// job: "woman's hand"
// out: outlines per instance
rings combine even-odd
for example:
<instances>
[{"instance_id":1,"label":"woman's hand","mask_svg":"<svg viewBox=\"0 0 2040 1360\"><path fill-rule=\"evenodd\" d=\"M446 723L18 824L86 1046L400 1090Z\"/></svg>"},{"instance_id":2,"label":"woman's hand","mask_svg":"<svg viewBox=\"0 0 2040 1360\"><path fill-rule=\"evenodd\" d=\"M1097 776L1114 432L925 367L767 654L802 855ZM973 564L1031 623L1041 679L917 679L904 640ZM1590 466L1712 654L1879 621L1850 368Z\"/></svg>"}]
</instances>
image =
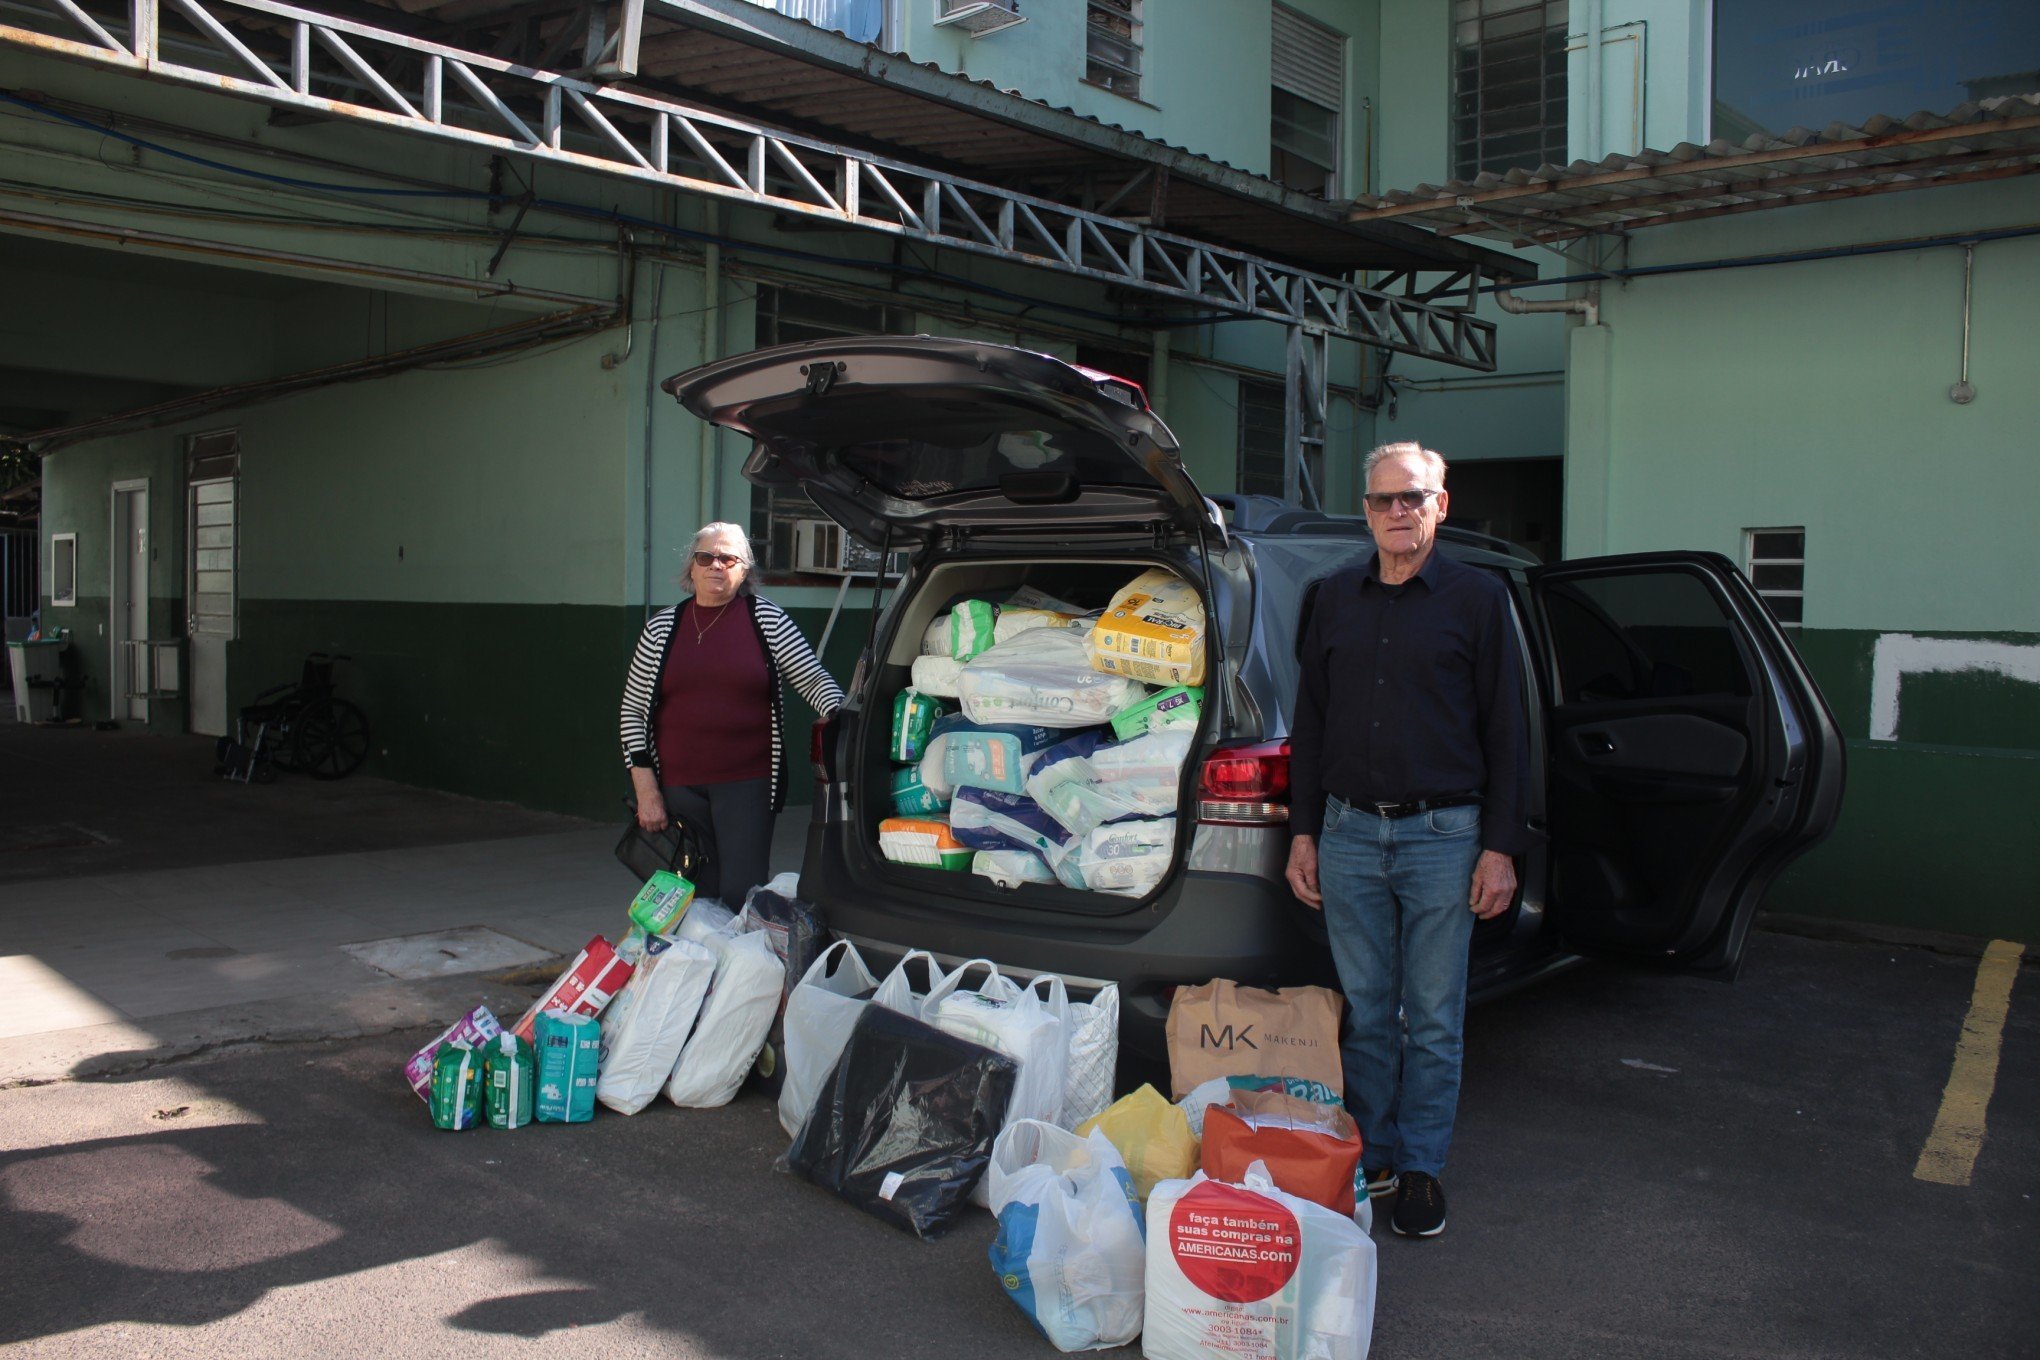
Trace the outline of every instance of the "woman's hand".
<instances>
[{"instance_id":1,"label":"woman's hand","mask_svg":"<svg viewBox=\"0 0 2040 1360\"><path fill-rule=\"evenodd\" d=\"M637 822L647 832L660 832L669 825L669 818L662 794L657 786L656 777L651 770L640 767L631 771L637 805Z\"/></svg>"}]
</instances>

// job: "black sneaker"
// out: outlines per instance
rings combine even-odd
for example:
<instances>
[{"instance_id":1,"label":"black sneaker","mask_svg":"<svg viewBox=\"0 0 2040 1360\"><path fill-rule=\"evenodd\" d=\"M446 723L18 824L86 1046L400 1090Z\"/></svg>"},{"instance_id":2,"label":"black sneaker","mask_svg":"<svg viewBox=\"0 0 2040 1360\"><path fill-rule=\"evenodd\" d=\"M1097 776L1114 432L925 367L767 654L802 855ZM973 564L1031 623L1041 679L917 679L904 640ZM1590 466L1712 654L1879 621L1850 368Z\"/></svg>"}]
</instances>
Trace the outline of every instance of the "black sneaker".
<instances>
[{"instance_id":1,"label":"black sneaker","mask_svg":"<svg viewBox=\"0 0 2040 1360\"><path fill-rule=\"evenodd\" d=\"M1390 1224L1398 1234L1417 1237L1433 1237L1442 1233L1446 1220L1446 1205L1442 1187L1435 1177L1423 1172L1404 1172L1398 1178L1398 1192Z\"/></svg>"},{"instance_id":2,"label":"black sneaker","mask_svg":"<svg viewBox=\"0 0 2040 1360\"><path fill-rule=\"evenodd\" d=\"M1364 1185L1369 1199L1379 1198L1392 1192L1396 1184L1396 1174L1391 1168L1369 1169L1364 1171Z\"/></svg>"}]
</instances>

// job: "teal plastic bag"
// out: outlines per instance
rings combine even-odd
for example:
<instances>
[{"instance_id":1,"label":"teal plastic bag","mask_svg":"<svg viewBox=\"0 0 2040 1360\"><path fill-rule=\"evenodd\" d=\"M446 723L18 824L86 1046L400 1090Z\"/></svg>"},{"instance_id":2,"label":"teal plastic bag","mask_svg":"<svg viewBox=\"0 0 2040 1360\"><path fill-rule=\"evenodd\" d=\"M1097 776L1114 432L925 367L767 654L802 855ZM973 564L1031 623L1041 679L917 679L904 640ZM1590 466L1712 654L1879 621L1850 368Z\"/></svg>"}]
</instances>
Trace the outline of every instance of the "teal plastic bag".
<instances>
[{"instance_id":1,"label":"teal plastic bag","mask_svg":"<svg viewBox=\"0 0 2040 1360\"><path fill-rule=\"evenodd\" d=\"M542 1012L536 1024L537 1087L533 1112L538 1122L586 1122L592 1119L600 1059L601 1027L595 1017L561 1012Z\"/></svg>"},{"instance_id":2,"label":"teal plastic bag","mask_svg":"<svg viewBox=\"0 0 2040 1360\"><path fill-rule=\"evenodd\" d=\"M532 1045L514 1033L505 1033L485 1047L483 1067L485 1112L488 1124L495 1129L515 1129L533 1122L535 1068Z\"/></svg>"}]
</instances>

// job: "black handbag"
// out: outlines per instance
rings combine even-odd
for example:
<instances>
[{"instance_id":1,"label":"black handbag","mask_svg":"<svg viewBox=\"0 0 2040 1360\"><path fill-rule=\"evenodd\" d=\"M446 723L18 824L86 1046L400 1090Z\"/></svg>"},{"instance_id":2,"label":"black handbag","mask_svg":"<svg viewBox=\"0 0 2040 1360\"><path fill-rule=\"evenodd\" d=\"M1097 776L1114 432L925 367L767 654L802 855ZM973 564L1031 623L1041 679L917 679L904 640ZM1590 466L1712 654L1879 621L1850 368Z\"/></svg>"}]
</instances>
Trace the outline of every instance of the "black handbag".
<instances>
[{"instance_id":1,"label":"black handbag","mask_svg":"<svg viewBox=\"0 0 2040 1360\"><path fill-rule=\"evenodd\" d=\"M668 826L660 832L648 832L637 822L635 801L625 799L629 819L615 848L616 857L641 884L657 871L668 871L696 884L709 865L708 840L699 827L684 818L670 815Z\"/></svg>"}]
</instances>

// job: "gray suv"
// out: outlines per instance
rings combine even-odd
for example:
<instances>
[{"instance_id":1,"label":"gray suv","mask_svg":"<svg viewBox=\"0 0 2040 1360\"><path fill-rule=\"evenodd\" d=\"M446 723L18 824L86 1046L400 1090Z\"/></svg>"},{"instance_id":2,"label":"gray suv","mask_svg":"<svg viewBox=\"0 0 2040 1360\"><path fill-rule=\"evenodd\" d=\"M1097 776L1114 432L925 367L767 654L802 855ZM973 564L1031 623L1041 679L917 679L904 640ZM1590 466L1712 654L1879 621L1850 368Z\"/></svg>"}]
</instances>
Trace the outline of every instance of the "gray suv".
<instances>
[{"instance_id":1,"label":"gray suv","mask_svg":"<svg viewBox=\"0 0 2040 1360\"><path fill-rule=\"evenodd\" d=\"M1286 887L1289 730L1300 630L1323 578L1373 551L1364 522L1253 497L1205 498L1184 473L1176 440L1132 383L1036 353L980 342L929 337L863 337L763 349L678 375L663 385L696 415L754 437L744 475L758 485L796 485L864 543L909 554L848 685L846 707L813 734L817 792L801 877L803 894L879 968L916 948L950 962L985 956L1016 975L1056 972L1080 995L1112 981L1122 989L1123 1043L1134 1059L1158 1060L1173 989L1221 976L1256 985L1333 981L1320 921ZM1471 961L1474 995L1491 995L1596 953L1733 976L1766 885L1833 827L1843 787L1843 746L1835 722L1787 636L1734 564L1713 553L1640 554L1540 565L1508 544L1444 525L1439 549L1508 582L1522 642L1533 767L1544 772L1530 808L1546 839L1521 865L1518 902L1476 930ZM1180 790L1173 867L1141 898L1044 883L1002 888L981 877L891 862L880 854L874 827L890 810L890 719L928 625L961 598L1000 599L1025 585L1088 609L1149 567L1164 567L1198 588L1207 612L1205 705Z\"/></svg>"}]
</instances>

